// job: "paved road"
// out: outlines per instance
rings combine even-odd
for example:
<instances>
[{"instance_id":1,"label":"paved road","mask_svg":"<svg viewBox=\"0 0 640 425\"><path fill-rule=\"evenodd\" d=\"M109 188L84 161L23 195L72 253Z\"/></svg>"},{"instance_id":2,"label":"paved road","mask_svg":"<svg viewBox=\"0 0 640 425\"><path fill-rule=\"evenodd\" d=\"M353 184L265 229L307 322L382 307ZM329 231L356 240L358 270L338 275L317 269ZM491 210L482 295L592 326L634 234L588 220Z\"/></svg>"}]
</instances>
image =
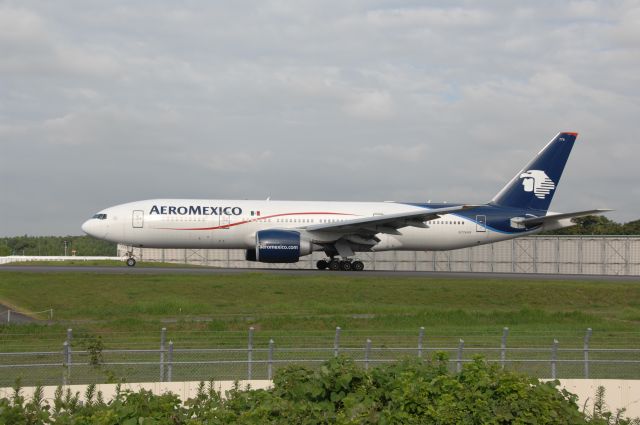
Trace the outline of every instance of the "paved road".
<instances>
[{"instance_id":1,"label":"paved road","mask_svg":"<svg viewBox=\"0 0 640 425\"><path fill-rule=\"evenodd\" d=\"M431 278L484 279L535 280L563 280L629 282L640 283L640 276L594 275L539 274L509 273L490 273L409 271L389 271L337 272L301 269L262 269L214 268L196 267L192 268L168 267L110 267L64 266L15 266L5 265L0 267L0 279L3 271L43 273L69 272L78 273L127 274L175 274L198 275L216 275L250 273L262 273L301 276L326 275L337 275L367 277L377 277L382 276L391 277Z\"/></svg>"},{"instance_id":2,"label":"paved road","mask_svg":"<svg viewBox=\"0 0 640 425\"><path fill-rule=\"evenodd\" d=\"M16 324L34 322L35 320L29 317L13 311L11 311L10 318L7 312L9 307L0 304L0 325L8 324L9 319L11 324Z\"/></svg>"}]
</instances>

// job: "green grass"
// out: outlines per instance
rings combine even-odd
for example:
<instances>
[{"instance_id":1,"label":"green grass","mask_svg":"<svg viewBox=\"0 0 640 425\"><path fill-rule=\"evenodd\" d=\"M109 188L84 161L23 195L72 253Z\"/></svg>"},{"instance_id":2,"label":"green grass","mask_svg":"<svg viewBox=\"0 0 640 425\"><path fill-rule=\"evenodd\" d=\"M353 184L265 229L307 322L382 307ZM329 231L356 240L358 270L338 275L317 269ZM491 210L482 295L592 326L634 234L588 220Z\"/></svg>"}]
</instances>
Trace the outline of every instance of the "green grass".
<instances>
[{"instance_id":1,"label":"green grass","mask_svg":"<svg viewBox=\"0 0 640 425\"><path fill-rule=\"evenodd\" d=\"M510 327L510 343L548 346L555 337L579 347L587 327L594 328L593 343L597 345L638 346L640 341L640 283L593 281L537 281L531 280L367 277L326 274L306 276L252 273L227 275L121 275L90 273L31 273L0 271L0 302L26 313L54 308L54 324L0 327L0 352L3 340L13 346L20 342L50 341L58 345L64 338L64 330L70 326L79 334L104 334L106 338L146 341L155 346L161 326L182 339L217 338L223 342L243 341L247 328L253 326L260 337L299 335L310 333L331 335L337 325L343 327L345 336L375 335L381 338L408 335L413 339L421 325L429 337L447 343L455 343L460 336L469 341L485 341L490 335L490 343L495 347L504 326Z\"/></svg>"},{"instance_id":2,"label":"green grass","mask_svg":"<svg viewBox=\"0 0 640 425\"><path fill-rule=\"evenodd\" d=\"M640 348L640 282L575 281L433 278L323 274L309 276L266 273L223 274L217 275L79 273L40 273L4 271L0 268L0 302L27 313L54 308L54 322L45 321L47 315L35 315L40 321L25 325L0 326L0 352L49 351L53 354L34 356L0 355L0 364L59 363L67 328L73 328L73 383L107 379L104 371L97 373L87 366L79 366L87 357L76 351L85 349L100 337L106 349L158 349L161 327L167 327L167 340L172 340L177 348L246 348L248 327L255 327L254 346L264 350L273 337L280 359L325 359L331 355L336 326L342 327L341 348L361 348L352 355L361 358L365 340L371 337L375 359L415 355L415 351L383 351L399 347L416 347L419 328L425 326L425 349L448 347L450 356L455 357L459 338L465 339L465 359L476 353L495 359L498 352L486 350L499 347L503 327L509 327L508 347L541 347L539 352L509 351L510 360L540 358L540 363L512 363L510 367L548 377L550 350L554 337L560 341L560 348L581 348L586 327L593 328L591 348ZM246 373L246 364L238 363L219 365L176 365L174 379L202 379L214 376L218 379L236 379ZM63 370L58 367L7 368L0 382L9 386L18 375L30 382L59 382ZM129 380L157 379L158 365L143 366L109 366L108 370ZM638 377L640 373L638 366L593 364L594 377ZM176 354L176 361L247 359L244 352L221 352L205 354ZM107 362L158 361L157 353L137 354L104 354ZM559 365L562 377L581 377L580 362ZM591 359L637 359L636 351L625 354L592 353ZM564 353L559 358L581 359L582 353ZM287 352L286 347L308 347L307 351ZM254 366L263 378L267 367L261 364ZM255 352L254 359L265 359L266 351Z\"/></svg>"}]
</instances>

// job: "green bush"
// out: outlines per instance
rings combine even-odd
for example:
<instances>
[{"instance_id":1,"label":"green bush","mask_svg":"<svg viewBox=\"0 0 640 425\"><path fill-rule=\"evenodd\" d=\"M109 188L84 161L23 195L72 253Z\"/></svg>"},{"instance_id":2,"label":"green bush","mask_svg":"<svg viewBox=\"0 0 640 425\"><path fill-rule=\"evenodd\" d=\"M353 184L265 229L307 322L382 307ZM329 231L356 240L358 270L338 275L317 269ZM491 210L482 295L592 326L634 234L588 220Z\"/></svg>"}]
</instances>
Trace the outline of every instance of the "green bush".
<instances>
[{"instance_id":1,"label":"green bush","mask_svg":"<svg viewBox=\"0 0 640 425\"><path fill-rule=\"evenodd\" d=\"M158 396L144 390L137 392L117 390L115 398L107 404L93 386L87 387L84 403L80 403L78 395L58 388L52 407L43 401L41 388L37 390L31 401L27 402L20 394L19 383L15 388L13 397L0 399L0 424L122 424L126 425L169 424L201 425L208 424L476 424L636 424L640 421L622 418L623 411L612 414L604 408L602 389L596 395L593 412L581 412L576 403L576 396L557 388L558 382L543 382L525 375L504 371L479 359L465 365L461 373L453 374L447 371L448 358L441 354L426 362L413 359L365 371L349 359L340 357L328 361L316 370L301 366L290 366L278 372L271 390L240 389L238 384L223 397L215 391L213 383L201 383L196 396L183 404L176 395L169 393Z\"/></svg>"}]
</instances>

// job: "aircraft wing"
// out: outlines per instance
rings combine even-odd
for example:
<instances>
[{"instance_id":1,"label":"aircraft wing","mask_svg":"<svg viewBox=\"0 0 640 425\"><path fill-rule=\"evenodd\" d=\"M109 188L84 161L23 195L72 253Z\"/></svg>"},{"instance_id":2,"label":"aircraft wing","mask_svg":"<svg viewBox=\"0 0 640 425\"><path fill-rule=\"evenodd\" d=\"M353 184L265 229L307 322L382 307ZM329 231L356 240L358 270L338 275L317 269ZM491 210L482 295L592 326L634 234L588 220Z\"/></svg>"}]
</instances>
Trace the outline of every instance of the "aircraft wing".
<instances>
[{"instance_id":1,"label":"aircraft wing","mask_svg":"<svg viewBox=\"0 0 640 425\"><path fill-rule=\"evenodd\" d=\"M611 211L613 210L609 209L596 209L594 210L588 210L576 212L553 214L548 215L540 217L524 218L519 219L517 218L512 220L519 225L527 227L531 227L539 225L558 221L564 219L574 218L586 216L591 215L600 214Z\"/></svg>"},{"instance_id":2,"label":"aircraft wing","mask_svg":"<svg viewBox=\"0 0 640 425\"><path fill-rule=\"evenodd\" d=\"M374 235L378 233L399 234L398 229L409 226L423 228L428 227L425 222L436 219L446 214L472 209L478 207L478 205L460 205L450 207L390 214L360 218L332 223L318 224L308 226L304 229L310 232L328 232L344 234L348 234L352 233L359 234Z\"/></svg>"}]
</instances>

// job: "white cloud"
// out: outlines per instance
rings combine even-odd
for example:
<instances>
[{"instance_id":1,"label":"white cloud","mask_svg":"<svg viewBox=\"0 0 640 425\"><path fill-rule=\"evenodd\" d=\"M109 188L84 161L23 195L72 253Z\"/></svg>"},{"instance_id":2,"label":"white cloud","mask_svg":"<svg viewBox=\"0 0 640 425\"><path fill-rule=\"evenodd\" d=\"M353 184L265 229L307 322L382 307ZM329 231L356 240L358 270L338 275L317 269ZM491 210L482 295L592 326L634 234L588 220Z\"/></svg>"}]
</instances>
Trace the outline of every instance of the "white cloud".
<instances>
[{"instance_id":1,"label":"white cloud","mask_svg":"<svg viewBox=\"0 0 640 425\"><path fill-rule=\"evenodd\" d=\"M5 4L0 6L0 43L5 45L15 43L24 46L30 44L39 44L47 35L44 22L38 14L26 9L14 8Z\"/></svg>"},{"instance_id":2,"label":"white cloud","mask_svg":"<svg viewBox=\"0 0 640 425\"><path fill-rule=\"evenodd\" d=\"M392 117L394 112L394 107L392 98L390 94L386 92L376 91L369 91L365 92L352 94L344 107L346 112L358 118L371 119L387 119Z\"/></svg>"},{"instance_id":3,"label":"white cloud","mask_svg":"<svg viewBox=\"0 0 640 425\"><path fill-rule=\"evenodd\" d=\"M424 25L442 27L461 27L486 25L492 22L492 14L484 10L473 9L457 7L445 8L419 7L417 8L409 8L377 10L371 11L366 14L368 23L375 25L399 27L418 26Z\"/></svg>"},{"instance_id":4,"label":"white cloud","mask_svg":"<svg viewBox=\"0 0 640 425\"><path fill-rule=\"evenodd\" d=\"M190 162L197 163L215 172L237 172L238 169L254 169L258 167L262 168L263 166L277 160L273 155L271 151L255 151L247 152L243 151L223 152L188 158Z\"/></svg>"},{"instance_id":5,"label":"white cloud","mask_svg":"<svg viewBox=\"0 0 640 425\"><path fill-rule=\"evenodd\" d=\"M364 151L368 154L375 157L383 163L390 161L398 163L408 162L413 163L417 163L425 161L430 150L429 147L424 144L409 146L385 144L387 145L377 145L365 148Z\"/></svg>"}]
</instances>

